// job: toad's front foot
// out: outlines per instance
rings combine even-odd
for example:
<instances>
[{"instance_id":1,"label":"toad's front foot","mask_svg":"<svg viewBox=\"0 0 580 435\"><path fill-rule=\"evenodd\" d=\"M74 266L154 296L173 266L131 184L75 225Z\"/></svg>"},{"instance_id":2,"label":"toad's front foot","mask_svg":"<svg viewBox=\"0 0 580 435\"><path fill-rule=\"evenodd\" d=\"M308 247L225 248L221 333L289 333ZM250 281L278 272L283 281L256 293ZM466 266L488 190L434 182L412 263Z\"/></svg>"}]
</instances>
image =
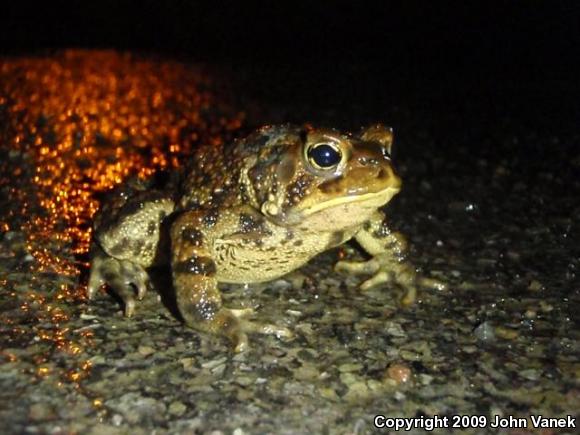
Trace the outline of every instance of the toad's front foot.
<instances>
[{"instance_id":1,"label":"toad's front foot","mask_svg":"<svg viewBox=\"0 0 580 435\"><path fill-rule=\"evenodd\" d=\"M335 264L335 271L342 273L348 273L357 275L362 274L372 274L373 276L362 283L360 287L363 291L382 284L396 284L404 288L406 292L401 301L402 305L407 306L411 305L416 301L418 287L435 288L441 290L445 289L445 284L437 280L420 276L416 272L409 264L394 259L390 253L378 254L371 259L364 262L348 261L340 261Z\"/></svg>"},{"instance_id":2,"label":"toad's front foot","mask_svg":"<svg viewBox=\"0 0 580 435\"><path fill-rule=\"evenodd\" d=\"M121 260L107 256L102 250L96 248L91 261L91 270L87 290L87 295L89 299L93 299L101 286L108 285L111 289L124 303L124 313L126 317L130 317L134 314L136 303L136 298L139 300L143 299L149 284L148 274L142 266L127 260Z\"/></svg>"},{"instance_id":3,"label":"toad's front foot","mask_svg":"<svg viewBox=\"0 0 580 435\"><path fill-rule=\"evenodd\" d=\"M356 274L373 274L371 278L363 282L360 287L365 290L380 284L397 284L405 289L406 293L401 302L405 306L413 304L417 296L418 287L433 287L441 290L445 289L445 284L433 279L420 276L405 260L407 243L403 235L392 231L388 228L384 214L377 212L372 216L363 229L354 236L356 240L373 258L365 262L339 261L335 267L335 271Z\"/></svg>"}]
</instances>

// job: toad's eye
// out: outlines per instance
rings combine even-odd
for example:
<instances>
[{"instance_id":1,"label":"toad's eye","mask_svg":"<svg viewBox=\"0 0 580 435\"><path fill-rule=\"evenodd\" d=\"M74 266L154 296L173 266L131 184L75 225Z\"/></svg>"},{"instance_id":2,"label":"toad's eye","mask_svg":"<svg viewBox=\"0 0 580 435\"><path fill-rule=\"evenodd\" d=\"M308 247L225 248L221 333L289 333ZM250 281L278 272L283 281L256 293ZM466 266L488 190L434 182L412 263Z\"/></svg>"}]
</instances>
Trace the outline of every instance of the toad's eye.
<instances>
[{"instance_id":1,"label":"toad's eye","mask_svg":"<svg viewBox=\"0 0 580 435\"><path fill-rule=\"evenodd\" d=\"M330 169L336 167L341 160L342 156L341 151L330 144L326 143L319 143L310 147L307 153L309 161L316 169Z\"/></svg>"}]
</instances>

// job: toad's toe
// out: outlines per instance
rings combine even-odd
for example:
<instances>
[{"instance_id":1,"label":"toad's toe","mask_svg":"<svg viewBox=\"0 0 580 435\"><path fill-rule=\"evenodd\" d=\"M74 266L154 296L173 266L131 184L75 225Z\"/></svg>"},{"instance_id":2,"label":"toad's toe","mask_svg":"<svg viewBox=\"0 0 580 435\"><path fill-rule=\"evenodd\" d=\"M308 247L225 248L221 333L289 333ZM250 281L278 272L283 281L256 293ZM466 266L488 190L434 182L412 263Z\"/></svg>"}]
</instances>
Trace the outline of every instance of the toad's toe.
<instances>
[{"instance_id":1,"label":"toad's toe","mask_svg":"<svg viewBox=\"0 0 580 435\"><path fill-rule=\"evenodd\" d=\"M147 290L149 282L147 272L139 265L126 260L120 260L104 255L106 254L98 253L93 257L91 264L91 272L87 288L87 295L89 299L93 299L101 286L108 285L114 294L123 300L125 316L130 317L134 314L136 303L136 298L140 300L143 298Z\"/></svg>"}]
</instances>

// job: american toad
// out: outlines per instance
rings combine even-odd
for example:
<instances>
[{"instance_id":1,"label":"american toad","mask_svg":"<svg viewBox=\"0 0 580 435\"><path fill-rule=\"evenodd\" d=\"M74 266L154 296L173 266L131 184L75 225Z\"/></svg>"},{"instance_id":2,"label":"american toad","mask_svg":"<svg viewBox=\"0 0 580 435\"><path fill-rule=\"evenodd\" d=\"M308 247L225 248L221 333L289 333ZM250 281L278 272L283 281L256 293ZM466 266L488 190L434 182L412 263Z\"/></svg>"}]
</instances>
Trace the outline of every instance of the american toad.
<instances>
[{"instance_id":1,"label":"american toad","mask_svg":"<svg viewBox=\"0 0 580 435\"><path fill-rule=\"evenodd\" d=\"M106 284L124 300L126 316L133 315L136 299L142 298L148 285L147 267L169 262L178 308L186 324L200 330L223 334L233 342L237 352L247 348L247 332L271 333L288 337L292 333L285 328L251 322L245 319L252 309L232 309L223 306L218 283L253 283L272 280L300 267L317 254L354 238L373 258L363 263L340 261L336 266L336 271L373 275L360 286L364 289L383 283L396 282L408 289L403 302L409 304L414 302L417 286L438 284L432 280L418 277L413 268L403 261L405 242L386 226L384 214L380 210L400 189L402 183L391 162L392 129L377 124L354 135L341 134L337 131L284 125L264 127L247 137L229 145L200 147L192 157L191 165L175 188L164 191L151 189L144 185L119 191L113 201L105 204L95 220L95 239L88 290L89 298L93 297L101 285Z\"/></svg>"}]
</instances>

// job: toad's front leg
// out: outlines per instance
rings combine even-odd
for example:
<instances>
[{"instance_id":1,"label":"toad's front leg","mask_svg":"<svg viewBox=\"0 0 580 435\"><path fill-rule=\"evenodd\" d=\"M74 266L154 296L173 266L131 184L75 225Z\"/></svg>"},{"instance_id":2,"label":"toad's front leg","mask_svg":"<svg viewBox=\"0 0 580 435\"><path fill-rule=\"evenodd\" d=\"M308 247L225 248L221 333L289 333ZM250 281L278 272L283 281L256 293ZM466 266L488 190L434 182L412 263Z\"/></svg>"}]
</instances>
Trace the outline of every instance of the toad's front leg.
<instances>
[{"instance_id":1,"label":"toad's front leg","mask_svg":"<svg viewBox=\"0 0 580 435\"><path fill-rule=\"evenodd\" d=\"M415 269L405 261L406 249L406 243L402 235L390 231L386 224L385 217L383 213L377 211L369 221L367 225L354 236L356 240L373 258L365 262L339 261L335 267L336 271L357 274L374 274L371 278L361 284L361 289L365 290L383 283L395 283L400 285L407 291L401 302L404 305L411 305L416 301L417 287L433 287L439 289L444 289L446 285L437 280L417 275Z\"/></svg>"},{"instance_id":2,"label":"toad's front leg","mask_svg":"<svg viewBox=\"0 0 580 435\"><path fill-rule=\"evenodd\" d=\"M282 337L291 337L291 333L287 328L258 324L242 318L253 313L253 309L229 309L222 306L222 300L218 285L218 265L213 259L211 246L215 229L209 228L205 222L203 213L196 211L189 211L179 216L172 226L171 230L172 252L172 274L178 308L184 320L187 325L200 330L224 335L234 343L236 353L246 349L248 345L247 333L255 333L272 334Z\"/></svg>"}]
</instances>

